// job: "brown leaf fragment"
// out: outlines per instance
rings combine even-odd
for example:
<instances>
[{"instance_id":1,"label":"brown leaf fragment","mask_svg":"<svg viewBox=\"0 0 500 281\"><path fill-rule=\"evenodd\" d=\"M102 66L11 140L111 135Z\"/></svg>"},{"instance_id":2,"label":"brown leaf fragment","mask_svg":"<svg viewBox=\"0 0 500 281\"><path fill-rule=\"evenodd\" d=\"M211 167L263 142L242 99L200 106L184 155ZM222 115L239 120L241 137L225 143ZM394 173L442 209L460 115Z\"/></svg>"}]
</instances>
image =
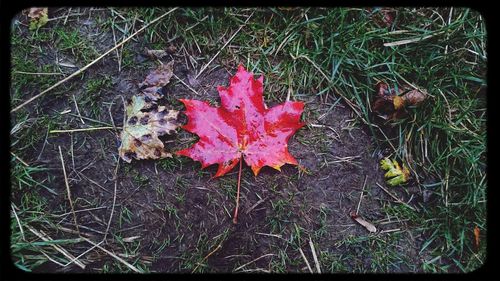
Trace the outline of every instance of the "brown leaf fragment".
<instances>
[{"instance_id":1,"label":"brown leaf fragment","mask_svg":"<svg viewBox=\"0 0 500 281\"><path fill-rule=\"evenodd\" d=\"M159 90L167 84L168 84L170 80L173 75L173 70L174 60L166 64L163 64L146 76L145 80L138 85L141 89L145 96L153 101L157 101L161 96Z\"/></svg>"},{"instance_id":2,"label":"brown leaf fragment","mask_svg":"<svg viewBox=\"0 0 500 281\"><path fill-rule=\"evenodd\" d=\"M168 46L166 51L171 54L173 54L173 53L177 52L177 49L174 45L170 45Z\"/></svg>"},{"instance_id":3,"label":"brown leaf fragment","mask_svg":"<svg viewBox=\"0 0 500 281\"><path fill-rule=\"evenodd\" d=\"M166 56L167 56L167 52L164 50L150 50L146 48L144 53L148 56L153 59L160 59Z\"/></svg>"},{"instance_id":4,"label":"brown leaf fragment","mask_svg":"<svg viewBox=\"0 0 500 281\"><path fill-rule=\"evenodd\" d=\"M173 134L179 125L177 121L178 111L174 110L167 110L165 106L158 106L155 102L146 102L146 97L142 95L133 96L126 108L127 119L121 134L121 144L119 150L120 157L129 164L133 158L138 160L145 159L156 159L172 157L171 153L167 152L164 148L164 143L157 137L167 134ZM148 112L142 112L145 108L154 108ZM151 104L156 105L152 107Z\"/></svg>"},{"instance_id":5,"label":"brown leaf fragment","mask_svg":"<svg viewBox=\"0 0 500 281\"><path fill-rule=\"evenodd\" d=\"M48 21L48 8L46 7L34 7L29 9L28 18L29 16L29 29L32 30L36 29L45 25Z\"/></svg>"},{"instance_id":6,"label":"brown leaf fragment","mask_svg":"<svg viewBox=\"0 0 500 281\"><path fill-rule=\"evenodd\" d=\"M406 106L410 105L414 106L418 106L420 104L426 99L427 95L428 94L424 92L426 91L411 90L402 96L402 100L403 99Z\"/></svg>"},{"instance_id":7,"label":"brown leaf fragment","mask_svg":"<svg viewBox=\"0 0 500 281\"><path fill-rule=\"evenodd\" d=\"M476 248L479 247L480 239L480 230L477 225L474 228L474 232L475 244Z\"/></svg>"},{"instance_id":8,"label":"brown leaf fragment","mask_svg":"<svg viewBox=\"0 0 500 281\"><path fill-rule=\"evenodd\" d=\"M427 95L424 89L423 91L415 90L410 90L404 86L398 86L397 89L389 87L386 83L380 82L376 86L377 90L376 98L372 105L373 111L379 113L379 116L384 119L392 119L390 120L400 119L408 115L406 108L409 106L418 106L426 99Z\"/></svg>"},{"instance_id":9,"label":"brown leaf fragment","mask_svg":"<svg viewBox=\"0 0 500 281\"><path fill-rule=\"evenodd\" d=\"M369 232L373 233L377 231L376 227L371 223L367 221L363 218L357 214L353 212L350 215L352 219L353 219L361 225L365 227Z\"/></svg>"}]
</instances>

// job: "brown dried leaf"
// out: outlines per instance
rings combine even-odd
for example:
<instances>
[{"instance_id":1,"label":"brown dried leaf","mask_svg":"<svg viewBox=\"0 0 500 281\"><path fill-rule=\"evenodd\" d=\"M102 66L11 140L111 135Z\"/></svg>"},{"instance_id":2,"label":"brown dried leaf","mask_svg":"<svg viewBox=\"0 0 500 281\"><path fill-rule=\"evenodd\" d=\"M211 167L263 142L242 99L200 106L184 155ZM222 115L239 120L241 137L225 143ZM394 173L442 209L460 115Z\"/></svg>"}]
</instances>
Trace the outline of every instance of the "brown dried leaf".
<instances>
[{"instance_id":1,"label":"brown dried leaf","mask_svg":"<svg viewBox=\"0 0 500 281\"><path fill-rule=\"evenodd\" d=\"M385 119L399 119L404 117L407 115L406 106L418 106L425 100L427 95L425 91L411 90L404 86L399 86L397 92L395 88L390 88L385 82L379 82L377 85L377 97L373 103L372 107L373 111L379 113L379 116Z\"/></svg>"},{"instance_id":2,"label":"brown dried leaf","mask_svg":"<svg viewBox=\"0 0 500 281\"><path fill-rule=\"evenodd\" d=\"M480 230L477 225L475 225L473 233L474 231L475 244L476 248L479 247L480 239Z\"/></svg>"},{"instance_id":3,"label":"brown dried leaf","mask_svg":"<svg viewBox=\"0 0 500 281\"><path fill-rule=\"evenodd\" d=\"M423 102L426 98L427 97L427 93L421 91L415 90L411 90L402 96L403 101L404 99L405 105L410 105L417 106Z\"/></svg>"},{"instance_id":4,"label":"brown dried leaf","mask_svg":"<svg viewBox=\"0 0 500 281\"><path fill-rule=\"evenodd\" d=\"M394 21L396 14L396 10L392 8L387 8L383 7L385 8L373 9L371 8L367 9L371 14L372 12L372 18L376 25L380 27L391 27Z\"/></svg>"},{"instance_id":5,"label":"brown dried leaf","mask_svg":"<svg viewBox=\"0 0 500 281\"><path fill-rule=\"evenodd\" d=\"M367 221L363 218L354 212L350 214L352 219L353 219L361 225L365 227L368 231L373 233L377 231L376 227L371 223Z\"/></svg>"},{"instance_id":6,"label":"brown dried leaf","mask_svg":"<svg viewBox=\"0 0 500 281\"><path fill-rule=\"evenodd\" d=\"M173 74L173 70L174 60L166 64L160 65L157 69L153 71L146 77L144 81L139 84L142 92L145 96L153 101L157 101L161 96L159 92L160 89L167 84L168 84Z\"/></svg>"},{"instance_id":7,"label":"brown dried leaf","mask_svg":"<svg viewBox=\"0 0 500 281\"><path fill-rule=\"evenodd\" d=\"M158 137L167 134L173 134L179 125L177 122L178 111L174 110L168 110L163 106L158 106L154 103L145 101L146 96L140 95L132 97L126 109L127 116L127 120L121 133L121 145L119 149L119 155L126 162L130 163L133 157L138 160L145 159L158 159L168 157L172 157L171 153L165 151L163 143ZM142 112L146 107L154 109L147 112Z\"/></svg>"},{"instance_id":8,"label":"brown dried leaf","mask_svg":"<svg viewBox=\"0 0 500 281\"><path fill-rule=\"evenodd\" d=\"M36 29L45 25L48 21L48 8L46 7L34 7L29 9L28 17L30 18L29 23L29 29L32 30Z\"/></svg>"},{"instance_id":9,"label":"brown dried leaf","mask_svg":"<svg viewBox=\"0 0 500 281\"><path fill-rule=\"evenodd\" d=\"M167 56L167 52L164 50L150 50L146 48L145 50L145 54L151 58L154 59L160 59L166 56Z\"/></svg>"}]
</instances>

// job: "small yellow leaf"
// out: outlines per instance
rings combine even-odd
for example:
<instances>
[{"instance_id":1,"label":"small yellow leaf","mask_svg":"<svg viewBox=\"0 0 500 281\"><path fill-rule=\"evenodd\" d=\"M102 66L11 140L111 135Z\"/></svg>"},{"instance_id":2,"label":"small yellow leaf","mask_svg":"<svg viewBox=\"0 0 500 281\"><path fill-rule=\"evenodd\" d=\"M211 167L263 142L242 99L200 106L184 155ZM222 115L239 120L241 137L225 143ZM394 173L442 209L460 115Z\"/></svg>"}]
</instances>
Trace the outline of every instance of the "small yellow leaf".
<instances>
[{"instance_id":1,"label":"small yellow leaf","mask_svg":"<svg viewBox=\"0 0 500 281\"><path fill-rule=\"evenodd\" d=\"M395 110L398 110L404 107L405 103L405 100L399 96L394 96L393 101L394 106Z\"/></svg>"},{"instance_id":2,"label":"small yellow leaf","mask_svg":"<svg viewBox=\"0 0 500 281\"><path fill-rule=\"evenodd\" d=\"M385 158L381 160L380 164L382 169L387 171L384 176L388 185L394 186L402 184L407 182L409 178L410 174L410 172L408 168L403 163L403 168L401 168L399 164L396 160L392 160L392 162L389 158Z\"/></svg>"}]
</instances>

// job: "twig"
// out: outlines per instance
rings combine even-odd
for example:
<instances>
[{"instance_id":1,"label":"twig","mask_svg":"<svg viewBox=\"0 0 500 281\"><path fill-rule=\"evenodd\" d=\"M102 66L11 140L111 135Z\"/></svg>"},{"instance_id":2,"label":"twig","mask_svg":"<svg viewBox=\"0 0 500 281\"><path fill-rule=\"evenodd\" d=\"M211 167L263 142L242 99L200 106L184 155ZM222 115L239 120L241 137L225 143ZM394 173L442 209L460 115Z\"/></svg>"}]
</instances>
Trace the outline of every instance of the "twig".
<instances>
[{"instance_id":1,"label":"twig","mask_svg":"<svg viewBox=\"0 0 500 281\"><path fill-rule=\"evenodd\" d=\"M185 86L190 90L196 94L196 95L200 95L199 93L187 84L177 76L174 73L173 75L174 77Z\"/></svg>"},{"instance_id":2,"label":"twig","mask_svg":"<svg viewBox=\"0 0 500 281\"><path fill-rule=\"evenodd\" d=\"M332 127L320 124L309 124L311 127L316 128L326 128L331 130L337 135L333 137L337 140L340 141L340 134L333 128Z\"/></svg>"},{"instance_id":3,"label":"twig","mask_svg":"<svg viewBox=\"0 0 500 281\"><path fill-rule=\"evenodd\" d=\"M306 264L308 269L309 269L310 273L313 273L313 271L308 261L303 252L301 248L299 248L299 251Z\"/></svg>"},{"instance_id":4,"label":"twig","mask_svg":"<svg viewBox=\"0 0 500 281\"><path fill-rule=\"evenodd\" d=\"M287 239L285 239L280 235L274 234L270 234L257 232L254 234L266 236L273 237L285 240Z\"/></svg>"},{"instance_id":5,"label":"twig","mask_svg":"<svg viewBox=\"0 0 500 281\"><path fill-rule=\"evenodd\" d=\"M93 61L82 68L75 72L38 94L11 110L11 114L12 113L22 108L36 99L40 97L46 93L62 84L83 72L90 67L110 53L121 46L141 32L154 23L158 21L177 9L177 7L172 9L150 22L115 46L107 51L99 57Z\"/></svg>"},{"instance_id":6,"label":"twig","mask_svg":"<svg viewBox=\"0 0 500 281\"><path fill-rule=\"evenodd\" d=\"M267 256L273 256L276 254L269 253L271 254L266 254L255 259L235 269L234 271L237 271L250 264L258 260Z\"/></svg>"},{"instance_id":7,"label":"twig","mask_svg":"<svg viewBox=\"0 0 500 281\"><path fill-rule=\"evenodd\" d=\"M208 63L204 65L197 75L195 77L196 80L205 70L211 63L220 53L232 40L246 24L251 17L253 16L253 11L252 13L245 21L237 30L226 42L214 56L214 57L211 58Z\"/></svg>"},{"instance_id":8,"label":"twig","mask_svg":"<svg viewBox=\"0 0 500 281\"><path fill-rule=\"evenodd\" d=\"M445 31L441 31L430 35L408 39L392 42L388 43L384 43L383 46L388 47L402 45L413 43L425 40L435 36L443 33Z\"/></svg>"},{"instance_id":9,"label":"twig","mask_svg":"<svg viewBox=\"0 0 500 281\"><path fill-rule=\"evenodd\" d=\"M67 266L74 262L81 257L95 248L99 245L105 241L102 241L98 243L99 244L94 245L90 248L84 252L73 259L72 259L66 264L63 266Z\"/></svg>"},{"instance_id":10,"label":"twig","mask_svg":"<svg viewBox=\"0 0 500 281\"><path fill-rule=\"evenodd\" d=\"M359 210L360 206L363 196L364 191L366 184L367 179L367 175L365 175L365 177L362 189L356 211L356 215L359 214Z\"/></svg>"},{"instance_id":11,"label":"twig","mask_svg":"<svg viewBox=\"0 0 500 281\"><path fill-rule=\"evenodd\" d=\"M377 182L376 184L384 191L393 198L396 202L404 205L415 211L418 211L415 208L401 200L397 197L391 193Z\"/></svg>"},{"instance_id":12,"label":"twig","mask_svg":"<svg viewBox=\"0 0 500 281\"><path fill-rule=\"evenodd\" d=\"M52 73L36 72L31 72L17 71L12 72L17 74L34 75L66 75L63 73Z\"/></svg>"},{"instance_id":13,"label":"twig","mask_svg":"<svg viewBox=\"0 0 500 281\"><path fill-rule=\"evenodd\" d=\"M108 250L99 245L101 243L97 244L90 240L86 238L82 238L86 241L91 244L100 249L109 255L125 265L135 272L140 273L144 273L142 272L144 271L140 270L126 261L116 255Z\"/></svg>"},{"instance_id":14,"label":"twig","mask_svg":"<svg viewBox=\"0 0 500 281\"><path fill-rule=\"evenodd\" d=\"M259 205L267 200L267 196L266 198L264 198L258 201L246 211L246 214L248 214Z\"/></svg>"},{"instance_id":15,"label":"twig","mask_svg":"<svg viewBox=\"0 0 500 281\"><path fill-rule=\"evenodd\" d=\"M114 173L114 182L115 180L114 187L113 200L112 207L106 230L103 238L102 241L105 241L110 227L114 212L116 201L117 188L118 178L117 174L118 172L120 161L121 158L119 156L118 158Z\"/></svg>"},{"instance_id":16,"label":"twig","mask_svg":"<svg viewBox=\"0 0 500 281\"><path fill-rule=\"evenodd\" d=\"M110 126L106 126L104 127L100 127L84 128L78 129L60 130L52 130L48 132L50 133L67 133L76 132L89 131L100 130L104 130L115 129L115 128ZM121 127L120 128L121 130Z\"/></svg>"},{"instance_id":17,"label":"twig","mask_svg":"<svg viewBox=\"0 0 500 281\"><path fill-rule=\"evenodd\" d=\"M79 110L79 107L78 106L74 95L72 95L72 96L75 106L77 113L83 125L84 124L85 124L84 120L83 120Z\"/></svg>"},{"instance_id":18,"label":"twig","mask_svg":"<svg viewBox=\"0 0 500 281\"><path fill-rule=\"evenodd\" d=\"M52 258L48 255L42 250L40 252L48 259L54 263L62 267L65 267L65 265L59 262Z\"/></svg>"},{"instance_id":19,"label":"twig","mask_svg":"<svg viewBox=\"0 0 500 281\"><path fill-rule=\"evenodd\" d=\"M24 231L21 224L18 216L15 210L13 203L11 203L11 207L14 215L18 224L21 234L23 240L27 240L25 238Z\"/></svg>"},{"instance_id":20,"label":"twig","mask_svg":"<svg viewBox=\"0 0 500 281\"><path fill-rule=\"evenodd\" d=\"M13 156L24 165L27 167L29 167L29 164L28 164L15 154L16 153L10 152L12 156Z\"/></svg>"},{"instance_id":21,"label":"twig","mask_svg":"<svg viewBox=\"0 0 500 281\"><path fill-rule=\"evenodd\" d=\"M220 243L216 248L217 249L215 249L205 256L201 262L199 263L197 263L197 265L192 271L193 274L199 266L204 262L205 262L205 260L222 247Z\"/></svg>"},{"instance_id":22,"label":"twig","mask_svg":"<svg viewBox=\"0 0 500 281\"><path fill-rule=\"evenodd\" d=\"M46 242L54 240L44 233L39 232L28 225L25 226L34 234L41 239ZM75 259L75 257L68 252L63 248L60 246L56 244L48 244L51 246L66 257L71 260ZM75 260L75 264L79 266L80 268L85 269L86 266L81 261L77 260ZM87 238L82 238L85 239Z\"/></svg>"},{"instance_id":23,"label":"twig","mask_svg":"<svg viewBox=\"0 0 500 281\"><path fill-rule=\"evenodd\" d=\"M84 212L95 210L103 209L107 207L103 206L102 207L98 207L83 209L75 211L75 213ZM67 213L59 214L51 214L51 216L56 217L63 217L68 215L72 213L73 212L65 212Z\"/></svg>"},{"instance_id":24,"label":"twig","mask_svg":"<svg viewBox=\"0 0 500 281\"><path fill-rule=\"evenodd\" d=\"M81 236L80 233L78 224L76 219L76 215L74 209L73 202L72 202L70 189L65 168L65 165L61 149L60 145L59 147L58 145L61 162L62 167L64 176L65 183L67 191L68 198L73 216L75 226L80 236Z\"/></svg>"},{"instance_id":25,"label":"twig","mask_svg":"<svg viewBox=\"0 0 500 281\"><path fill-rule=\"evenodd\" d=\"M46 135L41 149L39 155L37 157L36 161L39 161L41 156L44 151L46 144L48 143L47 140L49 132L50 125L51 124L47 125Z\"/></svg>"},{"instance_id":26,"label":"twig","mask_svg":"<svg viewBox=\"0 0 500 281\"><path fill-rule=\"evenodd\" d=\"M318 273L321 273L321 270L320 265L318 261L317 255L316 254L314 245L310 237L309 238L309 243L311 250L315 263L316 268Z\"/></svg>"}]
</instances>

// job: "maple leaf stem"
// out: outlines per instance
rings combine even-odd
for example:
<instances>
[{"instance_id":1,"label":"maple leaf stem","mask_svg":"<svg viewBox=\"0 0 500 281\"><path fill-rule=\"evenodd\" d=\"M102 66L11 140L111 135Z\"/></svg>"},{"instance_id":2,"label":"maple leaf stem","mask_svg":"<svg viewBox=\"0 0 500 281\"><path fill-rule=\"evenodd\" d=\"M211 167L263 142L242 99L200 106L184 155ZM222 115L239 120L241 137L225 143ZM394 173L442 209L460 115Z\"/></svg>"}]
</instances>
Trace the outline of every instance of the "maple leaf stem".
<instances>
[{"instance_id":1,"label":"maple leaf stem","mask_svg":"<svg viewBox=\"0 0 500 281\"><path fill-rule=\"evenodd\" d=\"M239 205L239 204L240 186L242 169L242 165L243 159L241 155L240 162L238 177L237 190L236 205L234 214L233 219L233 223L236 224L237 224L237 220Z\"/></svg>"}]
</instances>

